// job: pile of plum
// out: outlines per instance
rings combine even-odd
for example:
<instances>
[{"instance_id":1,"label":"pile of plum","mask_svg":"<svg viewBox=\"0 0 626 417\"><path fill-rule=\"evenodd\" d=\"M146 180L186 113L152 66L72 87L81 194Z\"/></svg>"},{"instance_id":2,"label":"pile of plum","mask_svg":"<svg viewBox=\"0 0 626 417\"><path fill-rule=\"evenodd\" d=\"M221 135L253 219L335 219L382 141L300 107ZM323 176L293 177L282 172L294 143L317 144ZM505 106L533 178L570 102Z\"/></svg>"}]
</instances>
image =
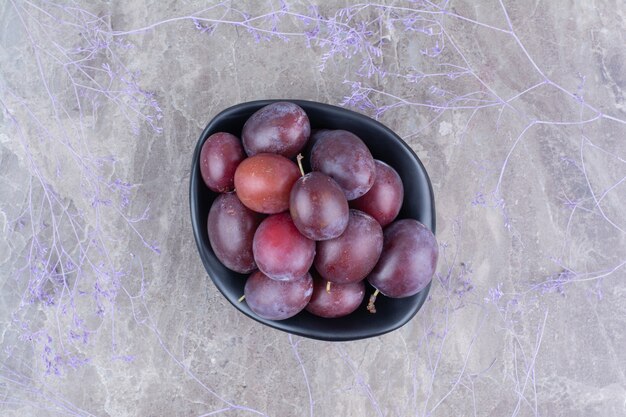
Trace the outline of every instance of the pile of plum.
<instances>
[{"instance_id":1,"label":"pile of plum","mask_svg":"<svg viewBox=\"0 0 626 417\"><path fill-rule=\"evenodd\" d=\"M365 279L375 288L367 308L375 313L374 300L379 292L388 297L399 298L417 294L431 281L437 263L438 245L431 231L415 219L395 220L403 204L404 192L401 178L391 166L373 158L365 143L353 133L343 130L316 130L312 135L308 116L302 108L291 102L276 102L260 109L246 121L240 139L230 133L218 132L207 138L201 150L200 169L205 184L213 191L220 193L211 206L208 217L208 236L215 255L228 269L248 275L243 297L253 312L264 319L281 320L294 316L304 309L317 316L331 318L348 315L360 307L365 295ZM307 155L311 172L304 173L302 152Z\"/></svg>"}]
</instances>

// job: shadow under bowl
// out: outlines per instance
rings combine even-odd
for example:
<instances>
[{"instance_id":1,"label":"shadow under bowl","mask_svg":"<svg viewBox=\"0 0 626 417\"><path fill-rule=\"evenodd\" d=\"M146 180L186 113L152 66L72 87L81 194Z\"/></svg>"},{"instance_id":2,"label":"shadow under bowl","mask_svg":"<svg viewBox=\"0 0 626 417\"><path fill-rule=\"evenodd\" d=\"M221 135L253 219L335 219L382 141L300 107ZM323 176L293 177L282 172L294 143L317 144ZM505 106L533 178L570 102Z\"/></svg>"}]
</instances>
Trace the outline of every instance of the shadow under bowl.
<instances>
[{"instance_id":1,"label":"shadow under bowl","mask_svg":"<svg viewBox=\"0 0 626 417\"><path fill-rule=\"evenodd\" d=\"M403 326L417 313L427 298L431 284L414 296L400 299L393 299L379 295L376 302L377 314L371 314L365 309L373 288L367 284L366 295L362 304L355 312L345 317L332 319L321 318L304 311L287 320L273 321L261 318L251 311L245 302L237 302L243 294L247 275L236 273L224 267L216 257L210 245L207 229L207 220L210 207L217 194L207 188L202 179L199 164L200 150L206 139L215 132L228 132L240 138L244 122L257 110L276 101L288 101L298 104L308 115L312 129L341 129L349 131L360 137L369 148L374 158L384 161L395 169L401 177L404 187L404 201L398 219L411 218L420 221L435 233L435 210L432 186L424 166L409 146L389 128L366 116L346 109L322 103L299 100L262 100L238 104L223 111L213 118L201 134L193 155L190 183L190 202L192 226L199 253L206 270L218 289L234 307L249 317L263 324L289 333L314 339L330 341L351 341L382 335Z\"/></svg>"}]
</instances>

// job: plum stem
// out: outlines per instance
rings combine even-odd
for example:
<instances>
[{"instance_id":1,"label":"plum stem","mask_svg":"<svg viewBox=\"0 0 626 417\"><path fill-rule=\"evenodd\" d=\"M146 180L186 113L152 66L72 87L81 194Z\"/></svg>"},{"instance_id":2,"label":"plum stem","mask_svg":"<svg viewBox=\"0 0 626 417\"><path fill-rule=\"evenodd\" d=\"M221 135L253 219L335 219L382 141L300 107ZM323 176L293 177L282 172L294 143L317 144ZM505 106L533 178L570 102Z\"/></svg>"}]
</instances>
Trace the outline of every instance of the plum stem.
<instances>
[{"instance_id":1,"label":"plum stem","mask_svg":"<svg viewBox=\"0 0 626 417\"><path fill-rule=\"evenodd\" d=\"M367 310L371 313L373 314L376 313L376 309L374 304L377 296L380 292L377 288L374 293L370 296L369 301L367 306Z\"/></svg>"},{"instance_id":2,"label":"plum stem","mask_svg":"<svg viewBox=\"0 0 626 417\"><path fill-rule=\"evenodd\" d=\"M302 154L300 152L296 157L298 165L302 176L304 176L305 175L302 163L302 159L304 158Z\"/></svg>"},{"instance_id":3,"label":"plum stem","mask_svg":"<svg viewBox=\"0 0 626 417\"><path fill-rule=\"evenodd\" d=\"M326 288L326 292L329 293L330 293L331 286L331 282L329 281L327 281Z\"/></svg>"},{"instance_id":4,"label":"plum stem","mask_svg":"<svg viewBox=\"0 0 626 417\"><path fill-rule=\"evenodd\" d=\"M241 296L238 300L238 302L242 302L245 298L245 294Z\"/></svg>"}]
</instances>

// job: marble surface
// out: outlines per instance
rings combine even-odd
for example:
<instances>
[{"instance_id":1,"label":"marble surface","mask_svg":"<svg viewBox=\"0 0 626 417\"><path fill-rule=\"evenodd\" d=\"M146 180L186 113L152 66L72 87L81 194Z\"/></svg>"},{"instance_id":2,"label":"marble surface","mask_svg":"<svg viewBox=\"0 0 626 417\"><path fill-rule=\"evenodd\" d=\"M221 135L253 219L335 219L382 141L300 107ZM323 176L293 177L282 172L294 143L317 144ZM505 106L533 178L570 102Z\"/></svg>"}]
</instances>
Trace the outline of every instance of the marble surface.
<instances>
[{"instance_id":1,"label":"marble surface","mask_svg":"<svg viewBox=\"0 0 626 417\"><path fill-rule=\"evenodd\" d=\"M621 1L444 1L320 2L316 10L308 0L258 2L130 1L7 1L0 7L0 416L251 416L626 416L626 215L621 205L626 199L626 8ZM240 102L264 98L299 98L344 105L375 117L400 134L421 158L432 178L437 204L437 234L442 254L429 301L408 325L382 337L347 343L326 343L293 336L261 326L232 309L210 281L197 254L190 226L188 187L191 154L202 129L218 111Z\"/></svg>"}]
</instances>

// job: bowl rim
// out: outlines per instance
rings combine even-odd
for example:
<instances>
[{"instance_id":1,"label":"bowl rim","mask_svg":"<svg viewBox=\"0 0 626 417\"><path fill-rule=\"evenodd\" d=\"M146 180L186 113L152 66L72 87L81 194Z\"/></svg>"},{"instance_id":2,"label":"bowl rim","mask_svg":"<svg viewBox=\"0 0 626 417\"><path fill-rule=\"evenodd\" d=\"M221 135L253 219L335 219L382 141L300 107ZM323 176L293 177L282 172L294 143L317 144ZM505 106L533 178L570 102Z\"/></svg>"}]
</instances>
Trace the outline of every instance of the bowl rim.
<instances>
[{"instance_id":1,"label":"bowl rim","mask_svg":"<svg viewBox=\"0 0 626 417\"><path fill-rule=\"evenodd\" d=\"M407 151L420 168L423 181L428 187L428 192L430 199L430 212L428 221L422 222L436 235L436 217L434 191L428 174L422 162L413 150L402 138L389 128L380 122L366 115L341 107L320 102L296 99L264 99L238 103L219 112L210 120L200 135L193 153L189 186L189 200L192 228L197 248L204 267L209 277L225 299L239 312L260 323L287 333L317 340L341 342L359 340L379 336L394 331L408 323L422 307L428 296L432 281L427 286L414 296L420 296L410 313L382 330L365 334L329 336L325 334L311 334L288 325L283 321L266 320L243 308L226 294L225 288L219 280L214 279L204 248L202 237L202 230L197 204L199 196L194 192L202 178L196 172L202 146L217 124L222 123L224 119L232 118L244 110L253 110L277 102L292 102L303 108L309 107L325 111L331 111L354 118L360 119L374 125L391 137Z\"/></svg>"}]
</instances>

